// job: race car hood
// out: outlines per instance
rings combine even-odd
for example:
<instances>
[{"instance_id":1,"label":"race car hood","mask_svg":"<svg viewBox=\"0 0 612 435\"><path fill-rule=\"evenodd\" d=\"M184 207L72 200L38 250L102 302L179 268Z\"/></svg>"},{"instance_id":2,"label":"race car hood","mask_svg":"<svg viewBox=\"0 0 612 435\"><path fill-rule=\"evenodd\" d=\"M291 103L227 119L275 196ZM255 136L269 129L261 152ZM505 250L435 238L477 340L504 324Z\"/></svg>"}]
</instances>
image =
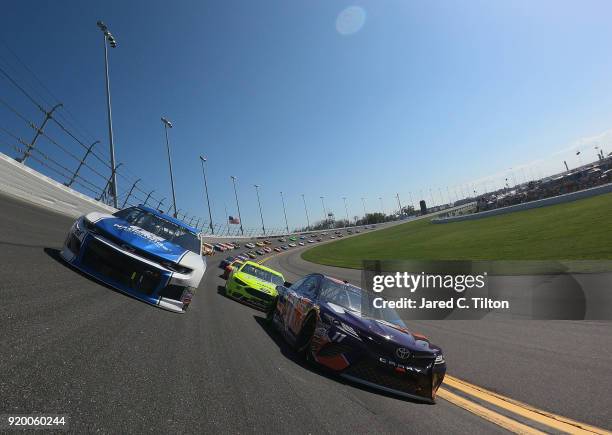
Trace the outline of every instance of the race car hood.
<instances>
[{"instance_id":1,"label":"race car hood","mask_svg":"<svg viewBox=\"0 0 612 435\"><path fill-rule=\"evenodd\" d=\"M434 354L438 352L437 346L432 346L426 338L419 335L414 335L405 328L383 320L361 316L361 314L353 311L347 310L337 305L330 303L325 303L324 305L334 317L352 327L366 344L373 345L391 353L393 353L397 347L403 347L409 349L416 354Z\"/></svg>"},{"instance_id":2,"label":"race car hood","mask_svg":"<svg viewBox=\"0 0 612 435\"><path fill-rule=\"evenodd\" d=\"M184 248L169 241L161 237L151 233L139 227L130 224L123 220L113 216L109 216L98 219L92 219L93 216L87 215L86 217L96 227L119 241L137 249L144 251L162 259L177 263L188 251Z\"/></svg>"}]
</instances>

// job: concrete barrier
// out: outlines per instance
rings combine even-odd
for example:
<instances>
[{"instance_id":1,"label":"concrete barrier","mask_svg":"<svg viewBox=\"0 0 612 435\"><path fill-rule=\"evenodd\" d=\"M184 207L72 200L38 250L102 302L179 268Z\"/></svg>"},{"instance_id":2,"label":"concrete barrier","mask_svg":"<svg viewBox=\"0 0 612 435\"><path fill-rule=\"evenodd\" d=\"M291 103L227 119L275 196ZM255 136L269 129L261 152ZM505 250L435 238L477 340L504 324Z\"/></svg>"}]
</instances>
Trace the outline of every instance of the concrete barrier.
<instances>
[{"instance_id":1,"label":"concrete barrier","mask_svg":"<svg viewBox=\"0 0 612 435\"><path fill-rule=\"evenodd\" d=\"M93 199L50 178L0 152L0 192L71 217L76 217L94 211L113 213L118 211L112 207ZM263 236L209 235L202 235L205 241L214 243L232 240L242 240L246 241L264 238ZM270 234L264 237L286 237L297 233ZM399 222L390 222L376 225L381 228L398 223ZM324 230L313 232L318 234Z\"/></svg>"},{"instance_id":2,"label":"concrete barrier","mask_svg":"<svg viewBox=\"0 0 612 435\"><path fill-rule=\"evenodd\" d=\"M16 161L7 155L0 153L0 191L14 197L69 216L76 217L89 212L94 211L113 213L116 209L93 199L62 184Z\"/></svg>"},{"instance_id":3,"label":"concrete barrier","mask_svg":"<svg viewBox=\"0 0 612 435\"><path fill-rule=\"evenodd\" d=\"M481 212L472 214L432 219L431 223L436 223L440 224L479 219L521 211L570 202L612 192L612 183L603 185L592 188L548 198L533 201Z\"/></svg>"},{"instance_id":4,"label":"concrete barrier","mask_svg":"<svg viewBox=\"0 0 612 435\"><path fill-rule=\"evenodd\" d=\"M0 192L71 217L76 217L94 211L113 213L118 211L112 207L93 199L50 178L0 152ZM324 230L308 231L293 233L273 234L254 236L218 235L202 234L202 239L209 243L222 242L232 240L246 241L267 238L287 237L298 234L308 234L358 229L363 231L368 226L357 226L359 227L336 228ZM395 221L376 224L376 229L381 229L419 219L435 216L437 214L457 210L466 205L435 212L431 214Z\"/></svg>"}]
</instances>

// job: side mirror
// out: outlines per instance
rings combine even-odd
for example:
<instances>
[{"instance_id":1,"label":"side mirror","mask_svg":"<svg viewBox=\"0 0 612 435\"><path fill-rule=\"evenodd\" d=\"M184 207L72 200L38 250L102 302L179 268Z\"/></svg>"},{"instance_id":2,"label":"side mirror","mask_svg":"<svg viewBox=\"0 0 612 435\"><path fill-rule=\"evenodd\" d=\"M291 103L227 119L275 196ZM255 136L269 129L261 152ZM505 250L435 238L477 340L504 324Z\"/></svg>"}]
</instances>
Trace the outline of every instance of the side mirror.
<instances>
[{"instance_id":1,"label":"side mirror","mask_svg":"<svg viewBox=\"0 0 612 435\"><path fill-rule=\"evenodd\" d=\"M284 287L288 288L292 286L292 283L285 281L284 286Z\"/></svg>"}]
</instances>

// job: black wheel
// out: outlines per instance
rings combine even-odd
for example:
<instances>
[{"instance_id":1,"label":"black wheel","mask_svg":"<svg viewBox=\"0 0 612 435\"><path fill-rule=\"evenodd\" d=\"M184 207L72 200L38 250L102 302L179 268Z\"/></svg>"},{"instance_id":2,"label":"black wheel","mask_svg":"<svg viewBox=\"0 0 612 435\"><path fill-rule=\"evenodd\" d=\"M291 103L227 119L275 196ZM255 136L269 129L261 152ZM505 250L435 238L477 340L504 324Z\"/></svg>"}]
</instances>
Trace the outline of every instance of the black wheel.
<instances>
[{"instance_id":1,"label":"black wheel","mask_svg":"<svg viewBox=\"0 0 612 435\"><path fill-rule=\"evenodd\" d=\"M316 317L313 315L309 315L305 321L301 330L297 338L295 347L297 352L302 355L307 356L309 352L311 343L314 333L316 326Z\"/></svg>"},{"instance_id":2,"label":"black wheel","mask_svg":"<svg viewBox=\"0 0 612 435\"><path fill-rule=\"evenodd\" d=\"M272 303L270 305L266 312L266 320L270 323L272 322L276 309L278 298L277 296Z\"/></svg>"}]
</instances>

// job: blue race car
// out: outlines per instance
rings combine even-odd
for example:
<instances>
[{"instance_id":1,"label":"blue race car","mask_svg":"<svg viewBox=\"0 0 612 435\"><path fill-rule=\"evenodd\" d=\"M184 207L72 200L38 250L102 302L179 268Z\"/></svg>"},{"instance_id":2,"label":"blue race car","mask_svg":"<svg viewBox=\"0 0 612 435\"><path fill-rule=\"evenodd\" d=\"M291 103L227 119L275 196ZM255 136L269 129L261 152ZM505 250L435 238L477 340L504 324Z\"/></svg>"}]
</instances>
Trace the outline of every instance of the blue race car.
<instances>
[{"instance_id":1,"label":"blue race car","mask_svg":"<svg viewBox=\"0 0 612 435\"><path fill-rule=\"evenodd\" d=\"M120 210L112 215L94 212L81 217L71 227L60 255L68 263L83 272L114 288L146 302L174 312L184 312L188 307L206 269L206 263L201 254L201 244L197 230L174 218L144 206L138 206Z\"/></svg>"},{"instance_id":2,"label":"blue race car","mask_svg":"<svg viewBox=\"0 0 612 435\"><path fill-rule=\"evenodd\" d=\"M343 378L370 387L402 396L433 403L446 371L446 364L441 348L430 343L426 337L410 332L393 309L375 309L361 306L373 297L357 287L342 281L319 274L310 274L288 287L277 286L278 297L276 307L270 314L274 326L293 347L307 358L337 373Z\"/></svg>"}]
</instances>

